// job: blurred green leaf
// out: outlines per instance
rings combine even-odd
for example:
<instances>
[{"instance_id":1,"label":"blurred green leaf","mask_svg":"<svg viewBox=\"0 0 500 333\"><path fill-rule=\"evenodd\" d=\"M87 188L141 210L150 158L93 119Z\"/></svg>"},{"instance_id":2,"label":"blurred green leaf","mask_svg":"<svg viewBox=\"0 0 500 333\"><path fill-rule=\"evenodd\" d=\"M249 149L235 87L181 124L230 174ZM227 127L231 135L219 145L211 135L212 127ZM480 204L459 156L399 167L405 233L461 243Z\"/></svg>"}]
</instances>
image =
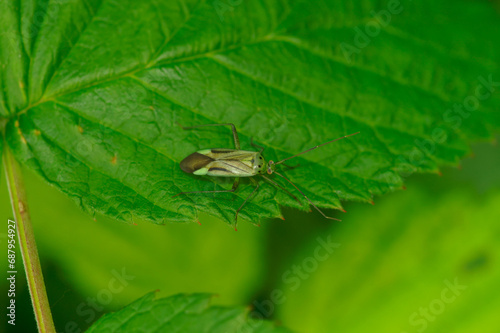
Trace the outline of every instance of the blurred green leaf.
<instances>
[{"instance_id":1,"label":"blurred green leaf","mask_svg":"<svg viewBox=\"0 0 500 333\"><path fill-rule=\"evenodd\" d=\"M295 159L302 167L287 173L319 207L341 208L341 200L371 201L372 196L402 187L400 172L437 172L439 165L456 164L468 151L469 141L490 137L491 131L500 128L499 94L483 99L469 116L447 112L454 104L463 105L483 80L499 81L500 46L496 40L500 32L498 15L487 1L403 1L395 10L390 2L368 1L345 4L332 0L311 1L288 0L244 1L231 3L193 0L147 1L72 0L68 1L2 1L2 25L7 32L0 34L1 115L8 116L7 141L20 161L33 169L91 213L98 212L120 220L147 219L155 223L194 221L202 211L233 224L235 211L252 190L249 185L236 192L237 200L231 200L232 194L172 196L182 191L213 190L231 186L218 180L184 174L177 165L185 156L201 148L232 147L228 129L183 131L175 123L187 125L234 122L240 132L244 149L252 136L266 148L267 159L281 159L328 140L360 130L362 134ZM289 196L266 184L240 215L256 224L263 218L281 216L280 205L299 206ZM379 31L362 37L359 32L378 24L372 13L389 13L390 21ZM351 54L346 53L346 44L357 49Z\"/></svg>"},{"instance_id":2,"label":"blurred green leaf","mask_svg":"<svg viewBox=\"0 0 500 333\"><path fill-rule=\"evenodd\" d=\"M206 294L198 294L188 295L182 294L165 298L155 299L155 293L150 293L119 311L105 315L101 318L87 331L88 333L99 332L192 332L200 333L205 332L215 333L220 332L252 332L285 333L290 331L284 328L276 326L272 323L248 317L248 309L238 308L209 307L211 296Z\"/></svg>"},{"instance_id":3,"label":"blurred green leaf","mask_svg":"<svg viewBox=\"0 0 500 333\"><path fill-rule=\"evenodd\" d=\"M300 272L294 271L284 276L278 289L284 291L286 300L279 310L278 316L286 326L302 332L424 332L428 333L449 332L499 332L498 310L500 306L500 290L497 285L500 278L499 256L500 252L500 210L498 204L500 197L498 189L482 196L460 189L451 192L441 193L416 186L406 191L386 197L381 204L352 211L343 222L332 227L331 231L304 248L294 262ZM323 258L326 252L320 249L321 258L314 252L322 242L327 240L340 244L327 259ZM370 223L375 217L377 224Z\"/></svg>"}]
</instances>

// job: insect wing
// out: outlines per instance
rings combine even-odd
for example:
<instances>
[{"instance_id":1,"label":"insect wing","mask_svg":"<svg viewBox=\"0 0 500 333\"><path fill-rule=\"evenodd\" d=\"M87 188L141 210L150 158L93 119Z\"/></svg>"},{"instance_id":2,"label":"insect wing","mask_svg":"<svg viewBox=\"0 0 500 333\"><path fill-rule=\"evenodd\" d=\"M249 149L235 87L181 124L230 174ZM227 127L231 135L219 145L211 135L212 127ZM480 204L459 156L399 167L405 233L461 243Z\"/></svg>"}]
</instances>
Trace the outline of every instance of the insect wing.
<instances>
[{"instance_id":1,"label":"insect wing","mask_svg":"<svg viewBox=\"0 0 500 333\"><path fill-rule=\"evenodd\" d=\"M254 164L256 158L257 152L249 151L226 149L212 149L209 151L201 151L214 160L205 167L208 169L206 175L220 177L249 177L255 175Z\"/></svg>"}]
</instances>

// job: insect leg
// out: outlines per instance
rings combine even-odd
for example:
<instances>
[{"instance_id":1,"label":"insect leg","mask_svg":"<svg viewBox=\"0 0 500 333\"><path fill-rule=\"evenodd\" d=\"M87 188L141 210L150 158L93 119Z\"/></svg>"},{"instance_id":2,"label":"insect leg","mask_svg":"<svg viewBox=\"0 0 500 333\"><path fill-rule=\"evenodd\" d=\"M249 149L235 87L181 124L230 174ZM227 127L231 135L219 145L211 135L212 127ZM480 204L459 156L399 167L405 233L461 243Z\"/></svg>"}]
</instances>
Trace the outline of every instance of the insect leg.
<instances>
[{"instance_id":1,"label":"insect leg","mask_svg":"<svg viewBox=\"0 0 500 333\"><path fill-rule=\"evenodd\" d=\"M250 143L252 146L260 149L259 153L262 153L265 148L261 146L254 143L253 141L253 137L251 137L251 141Z\"/></svg>"},{"instance_id":2,"label":"insect leg","mask_svg":"<svg viewBox=\"0 0 500 333\"><path fill-rule=\"evenodd\" d=\"M242 204L237 210L235 216L235 221L237 221L238 215L241 210L244 206L249 200L252 196L253 197L256 192L260 186L260 184L252 178L249 179L256 185L256 186L252 192L245 200Z\"/></svg>"},{"instance_id":3,"label":"insect leg","mask_svg":"<svg viewBox=\"0 0 500 333\"><path fill-rule=\"evenodd\" d=\"M185 130L193 129L201 127L214 126L231 126L232 130L235 147L235 149L240 150L240 144L238 135L234 124L230 123L224 123L222 124L207 124L197 125L189 127L183 127L183 126L179 124L179 126Z\"/></svg>"},{"instance_id":4,"label":"insect leg","mask_svg":"<svg viewBox=\"0 0 500 333\"><path fill-rule=\"evenodd\" d=\"M273 172L284 179L297 189L309 202L318 212L322 214L325 218L334 220L341 221L340 219L335 219L337 218L330 217L325 214L309 199L295 184L279 173L275 172Z\"/></svg>"},{"instance_id":5,"label":"insect leg","mask_svg":"<svg viewBox=\"0 0 500 333\"><path fill-rule=\"evenodd\" d=\"M235 178L235 180L231 189L229 190L223 190L205 191L197 191L181 192L171 197L175 197L184 194L204 193L220 193L231 192L235 192L239 185L240 179L241 178Z\"/></svg>"},{"instance_id":6,"label":"insect leg","mask_svg":"<svg viewBox=\"0 0 500 333\"><path fill-rule=\"evenodd\" d=\"M302 206L302 204L295 195L294 195L285 188L276 182L264 175L261 175L264 179L273 185L277 187L285 192L289 195Z\"/></svg>"}]
</instances>

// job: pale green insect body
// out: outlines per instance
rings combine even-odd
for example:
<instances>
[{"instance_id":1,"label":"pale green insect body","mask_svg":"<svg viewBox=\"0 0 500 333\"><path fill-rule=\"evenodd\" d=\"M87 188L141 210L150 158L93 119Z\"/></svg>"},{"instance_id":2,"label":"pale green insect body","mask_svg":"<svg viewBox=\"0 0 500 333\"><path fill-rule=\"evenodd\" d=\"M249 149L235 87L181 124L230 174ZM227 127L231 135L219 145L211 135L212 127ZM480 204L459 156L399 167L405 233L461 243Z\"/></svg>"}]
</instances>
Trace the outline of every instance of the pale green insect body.
<instances>
[{"instance_id":1,"label":"pale green insect body","mask_svg":"<svg viewBox=\"0 0 500 333\"><path fill-rule=\"evenodd\" d=\"M265 161L260 152L231 149L205 149L194 153L197 154L210 158L203 158L207 163L192 172L197 175L203 175L219 177L251 177L264 172L265 170Z\"/></svg>"}]
</instances>

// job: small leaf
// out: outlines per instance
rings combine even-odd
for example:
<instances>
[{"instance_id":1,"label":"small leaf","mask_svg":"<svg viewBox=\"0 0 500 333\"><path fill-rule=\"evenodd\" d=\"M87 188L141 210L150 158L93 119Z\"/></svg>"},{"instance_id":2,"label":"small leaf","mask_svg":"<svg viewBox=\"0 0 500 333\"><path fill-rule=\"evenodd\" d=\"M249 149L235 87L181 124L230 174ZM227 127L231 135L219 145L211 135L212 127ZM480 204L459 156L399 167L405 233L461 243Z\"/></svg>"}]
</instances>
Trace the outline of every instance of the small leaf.
<instances>
[{"instance_id":1,"label":"small leaf","mask_svg":"<svg viewBox=\"0 0 500 333\"><path fill-rule=\"evenodd\" d=\"M207 332L213 333L220 332L265 332L274 333L291 331L281 327L277 327L270 322L248 318L249 311L241 308L210 307L209 303L212 296L208 294L195 294L189 295L181 294L159 299L155 299L155 293L150 293L126 307L114 313L103 315L86 333L111 332L134 332L138 331L145 332L194 332L198 333Z\"/></svg>"},{"instance_id":2,"label":"small leaf","mask_svg":"<svg viewBox=\"0 0 500 333\"><path fill-rule=\"evenodd\" d=\"M230 130L223 128L183 131L177 124L188 126L211 123L235 123L244 149L251 149L250 137L265 148L266 159L279 160L335 138L358 131L362 133L292 160L301 166L286 173L319 207L341 209L343 200L371 202L373 197L402 187L403 177L418 172L438 172L439 166L454 165L469 152L468 143L489 137L500 128L500 97L498 93L500 44L495 41L500 33L499 17L490 3L450 0L402 2L387 19L389 4L371 0L345 6L334 0L309 1L277 0L230 2L206 2L194 0L148 1L71 0L62 2L35 0L23 2L3 1L0 7L2 13L0 41L0 117L7 119L6 140L19 161L37 171L46 180L75 200L84 210L122 220L147 219L155 223L195 221L200 210L233 224L236 211L252 192L252 184L245 179L236 193L173 196L180 192L229 189L232 185L224 180L185 174L179 169L179 161L196 150L232 146ZM260 179L262 186L240 213L241 218L257 223L264 218L281 216L280 206L302 207L288 195ZM276 176L275 180L300 197L291 186ZM378 33L365 31L379 25ZM304 210L309 205L301 196Z\"/></svg>"}]
</instances>

